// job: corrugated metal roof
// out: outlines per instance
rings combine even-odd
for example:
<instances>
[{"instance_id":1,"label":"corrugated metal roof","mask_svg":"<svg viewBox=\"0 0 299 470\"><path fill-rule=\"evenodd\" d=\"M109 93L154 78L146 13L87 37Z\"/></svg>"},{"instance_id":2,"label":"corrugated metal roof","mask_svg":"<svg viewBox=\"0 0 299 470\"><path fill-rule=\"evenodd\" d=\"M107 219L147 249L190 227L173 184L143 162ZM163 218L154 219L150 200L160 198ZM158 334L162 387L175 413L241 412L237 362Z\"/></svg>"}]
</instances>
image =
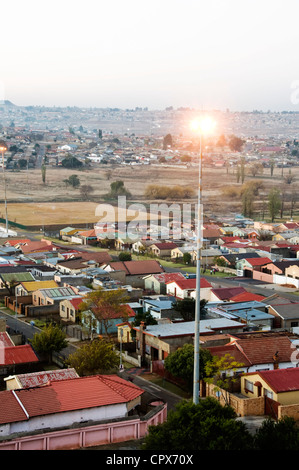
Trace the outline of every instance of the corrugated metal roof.
<instances>
[{"instance_id":1,"label":"corrugated metal roof","mask_svg":"<svg viewBox=\"0 0 299 470\"><path fill-rule=\"evenodd\" d=\"M12 340L7 332L0 332L0 339L1 347L15 346Z\"/></svg>"},{"instance_id":2,"label":"corrugated metal roof","mask_svg":"<svg viewBox=\"0 0 299 470\"><path fill-rule=\"evenodd\" d=\"M70 287L66 287L62 288L57 287L57 288L50 289L52 288L44 289L36 289L38 290L44 295L47 297L54 298L63 298L71 296L76 296L76 294L74 290Z\"/></svg>"},{"instance_id":3,"label":"corrugated metal roof","mask_svg":"<svg viewBox=\"0 0 299 470\"><path fill-rule=\"evenodd\" d=\"M12 273L0 273L0 275L5 282L10 282L14 281L19 282L29 281L33 281L35 280L33 276L30 272L16 272Z\"/></svg>"},{"instance_id":4,"label":"corrugated metal roof","mask_svg":"<svg viewBox=\"0 0 299 470\"><path fill-rule=\"evenodd\" d=\"M35 362L39 361L32 348L30 344L15 346L4 347L4 351L0 356L0 365L7 365L27 363Z\"/></svg>"},{"instance_id":5,"label":"corrugated metal roof","mask_svg":"<svg viewBox=\"0 0 299 470\"><path fill-rule=\"evenodd\" d=\"M258 372L261 378L264 379L274 392L278 393L291 391L295 391L299 390L299 368L289 368L287 369L280 369L265 371L260 371Z\"/></svg>"},{"instance_id":6,"label":"corrugated metal roof","mask_svg":"<svg viewBox=\"0 0 299 470\"><path fill-rule=\"evenodd\" d=\"M46 384L49 382L60 380L65 380L79 377L77 373L73 367L68 369L62 369L46 371L35 372L26 374L19 374L15 376L20 384L22 388L26 388L38 386Z\"/></svg>"},{"instance_id":7,"label":"corrugated metal roof","mask_svg":"<svg viewBox=\"0 0 299 470\"><path fill-rule=\"evenodd\" d=\"M24 288L27 292L31 292L44 288L58 287L58 285L55 281L51 280L47 280L49 281L38 281L26 282L22 282L22 284Z\"/></svg>"}]
</instances>

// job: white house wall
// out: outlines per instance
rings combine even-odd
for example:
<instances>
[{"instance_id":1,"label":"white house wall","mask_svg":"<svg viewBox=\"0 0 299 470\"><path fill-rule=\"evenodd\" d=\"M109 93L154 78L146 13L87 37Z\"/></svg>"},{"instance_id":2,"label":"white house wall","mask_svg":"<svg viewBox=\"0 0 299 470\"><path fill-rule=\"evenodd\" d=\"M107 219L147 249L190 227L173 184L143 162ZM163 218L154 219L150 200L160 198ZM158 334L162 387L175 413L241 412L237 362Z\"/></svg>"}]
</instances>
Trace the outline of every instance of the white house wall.
<instances>
[{"instance_id":1,"label":"white house wall","mask_svg":"<svg viewBox=\"0 0 299 470\"><path fill-rule=\"evenodd\" d=\"M274 274L273 277L273 281L275 284L279 284L281 285L286 284L290 284L295 286L295 287L299 288L299 280L294 278L280 275Z\"/></svg>"},{"instance_id":2,"label":"white house wall","mask_svg":"<svg viewBox=\"0 0 299 470\"><path fill-rule=\"evenodd\" d=\"M127 410L126 403L116 404L117 405L104 406L96 408L85 409L48 415L46 415L30 418L29 420L6 424L0 427L0 436L7 436L15 433L30 432L45 429L54 429L64 427L71 426L75 423L78 423L86 421L100 421L110 419L122 418L126 416Z\"/></svg>"}]
</instances>

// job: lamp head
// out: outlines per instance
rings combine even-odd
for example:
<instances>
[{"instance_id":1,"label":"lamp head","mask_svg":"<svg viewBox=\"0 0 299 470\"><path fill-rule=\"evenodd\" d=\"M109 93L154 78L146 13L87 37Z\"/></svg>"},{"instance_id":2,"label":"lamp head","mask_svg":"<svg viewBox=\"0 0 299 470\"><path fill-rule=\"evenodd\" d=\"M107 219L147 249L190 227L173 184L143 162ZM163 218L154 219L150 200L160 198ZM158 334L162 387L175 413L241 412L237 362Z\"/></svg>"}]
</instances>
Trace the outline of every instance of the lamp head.
<instances>
[{"instance_id":1,"label":"lamp head","mask_svg":"<svg viewBox=\"0 0 299 470\"><path fill-rule=\"evenodd\" d=\"M191 124L191 128L195 131L197 131L204 135L207 134L208 134L213 131L214 128L216 123L215 122L211 117L208 116L201 119L194 120Z\"/></svg>"},{"instance_id":2,"label":"lamp head","mask_svg":"<svg viewBox=\"0 0 299 470\"><path fill-rule=\"evenodd\" d=\"M0 140L0 152L3 152L7 151L7 144L2 140Z\"/></svg>"}]
</instances>

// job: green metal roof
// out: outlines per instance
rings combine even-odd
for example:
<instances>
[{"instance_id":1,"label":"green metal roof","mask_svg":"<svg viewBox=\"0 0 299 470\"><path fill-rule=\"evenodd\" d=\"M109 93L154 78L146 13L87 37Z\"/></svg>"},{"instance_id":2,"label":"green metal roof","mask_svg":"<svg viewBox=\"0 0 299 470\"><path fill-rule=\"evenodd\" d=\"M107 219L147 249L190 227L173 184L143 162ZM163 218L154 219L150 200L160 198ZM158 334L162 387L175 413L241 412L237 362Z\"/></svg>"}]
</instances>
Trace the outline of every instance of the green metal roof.
<instances>
[{"instance_id":1,"label":"green metal roof","mask_svg":"<svg viewBox=\"0 0 299 470\"><path fill-rule=\"evenodd\" d=\"M0 275L3 280L3 281L8 282L17 281L15 282L19 282L34 281L35 280L31 273L27 272L22 272L20 273L3 273Z\"/></svg>"}]
</instances>

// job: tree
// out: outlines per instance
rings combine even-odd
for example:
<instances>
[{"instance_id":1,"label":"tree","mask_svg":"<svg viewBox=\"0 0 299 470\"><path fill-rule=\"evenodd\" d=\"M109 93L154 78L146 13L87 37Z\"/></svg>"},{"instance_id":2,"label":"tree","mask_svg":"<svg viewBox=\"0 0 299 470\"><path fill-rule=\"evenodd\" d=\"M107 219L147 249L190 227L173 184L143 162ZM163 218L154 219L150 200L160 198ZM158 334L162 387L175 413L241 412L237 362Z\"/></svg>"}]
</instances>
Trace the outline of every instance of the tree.
<instances>
[{"instance_id":1,"label":"tree","mask_svg":"<svg viewBox=\"0 0 299 470\"><path fill-rule=\"evenodd\" d=\"M288 174L290 175L286 175L284 178L284 183L289 185L293 183L295 180L296 179L295 176L290 173Z\"/></svg>"},{"instance_id":2,"label":"tree","mask_svg":"<svg viewBox=\"0 0 299 470\"><path fill-rule=\"evenodd\" d=\"M230 140L229 141L229 146L232 151L235 151L240 152L242 149L245 142L244 140L240 138L235 136L231 136Z\"/></svg>"},{"instance_id":3,"label":"tree","mask_svg":"<svg viewBox=\"0 0 299 470\"><path fill-rule=\"evenodd\" d=\"M245 178L246 171L245 168L245 160L243 156L241 159L240 168L241 178L241 182L243 185Z\"/></svg>"},{"instance_id":4,"label":"tree","mask_svg":"<svg viewBox=\"0 0 299 470\"><path fill-rule=\"evenodd\" d=\"M223 134L221 135L220 135L216 144L216 146L223 148L224 147L228 144L227 143L225 136Z\"/></svg>"},{"instance_id":5,"label":"tree","mask_svg":"<svg viewBox=\"0 0 299 470\"><path fill-rule=\"evenodd\" d=\"M237 380L235 373L245 365L236 361L234 357L228 353L223 356L219 357L214 355L211 360L206 363L205 368L206 382L214 384L218 390L222 392L224 400L227 402L228 396L227 394L223 394L223 390L228 391L232 383ZM222 373L225 372L225 374Z\"/></svg>"},{"instance_id":6,"label":"tree","mask_svg":"<svg viewBox=\"0 0 299 470\"><path fill-rule=\"evenodd\" d=\"M263 172L263 166L260 164L252 164L254 165L250 166L250 171L253 177L254 177L258 174L262 174Z\"/></svg>"},{"instance_id":7,"label":"tree","mask_svg":"<svg viewBox=\"0 0 299 470\"><path fill-rule=\"evenodd\" d=\"M293 189L290 196L290 217L292 218L293 216L298 198L298 193L297 188L293 188Z\"/></svg>"},{"instance_id":8,"label":"tree","mask_svg":"<svg viewBox=\"0 0 299 470\"><path fill-rule=\"evenodd\" d=\"M116 289L106 290L100 288L87 294L80 306L80 310L84 318L85 322L89 322L94 316L98 321L104 333L109 336L109 328L112 326L113 318L122 318L125 322L128 318L128 308L126 303L128 298L124 290L120 288Z\"/></svg>"},{"instance_id":9,"label":"tree","mask_svg":"<svg viewBox=\"0 0 299 470\"><path fill-rule=\"evenodd\" d=\"M155 325L157 324L157 320L154 318L150 312L140 312L136 314L133 323L132 321L132 326L140 326L141 322L144 322L145 325ZM136 337L136 330L132 329L131 332L131 336L134 341Z\"/></svg>"},{"instance_id":10,"label":"tree","mask_svg":"<svg viewBox=\"0 0 299 470\"><path fill-rule=\"evenodd\" d=\"M43 163L41 167L42 179L42 180L45 185L46 181L46 165Z\"/></svg>"},{"instance_id":11,"label":"tree","mask_svg":"<svg viewBox=\"0 0 299 470\"><path fill-rule=\"evenodd\" d=\"M88 199L90 194L94 192L94 188L90 185L82 185L80 188L80 193L83 199L86 200Z\"/></svg>"},{"instance_id":12,"label":"tree","mask_svg":"<svg viewBox=\"0 0 299 470\"><path fill-rule=\"evenodd\" d=\"M194 371L194 346L191 344L184 344L183 346L167 356L164 361L164 365L165 369L171 373L175 377L183 379L186 383L189 389L192 390ZM212 356L210 352L206 349L200 348L199 355L199 361L200 381L205 377L205 367L208 362L212 360Z\"/></svg>"},{"instance_id":13,"label":"tree","mask_svg":"<svg viewBox=\"0 0 299 470\"><path fill-rule=\"evenodd\" d=\"M273 176L275 165L275 163L273 159L271 159L270 164L270 172L272 178Z\"/></svg>"},{"instance_id":14,"label":"tree","mask_svg":"<svg viewBox=\"0 0 299 470\"><path fill-rule=\"evenodd\" d=\"M245 450L250 450L252 447L252 438L245 424L240 421L236 420L236 412L229 406L221 406L217 400L211 397L202 400L197 404L183 400L172 410L168 414L167 421L161 424L149 427L149 431L144 440L142 450L160 451L172 451L189 452L207 450L224 450L228 451Z\"/></svg>"},{"instance_id":15,"label":"tree","mask_svg":"<svg viewBox=\"0 0 299 470\"><path fill-rule=\"evenodd\" d=\"M124 195L126 196L130 196L130 192L126 190L125 185L124 187L124 182L120 180L119 180L110 184L110 196L114 198L120 196Z\"/></svg>"},{"instance_id":16,"label":"tree","mask_svg":"<svg viewBox=\"0 0 299 470\"><path fill-rule=\"evenodd\" d=\"M290 417L285 417L276 421L270 418L265 419L262 424L256 432L254 438L254 446L256 450L274 451L283 451L288 450L290 451L299 450L299 433L298 428L294 419Z\"/></svg>"},{"instance_id":17,"label":"tree","mask_svg":"<svg viewBox=\"0 0 299 470\"><path fill-rule=\"evenodd\" d=\"M131 253L129 252L124 252L126 251L122 252L118 255L119 261L131 261L132 257Z\"/></svg>"},{"instance_id":18,"label":"tree","mask_svg":"<svg viewBox=\"0 0 299 470\"><path fill-rule=\"evenodd\" d=\"M254 193L253 189L249 187L250 188L246 188L242 195L242 214L246 217L252 217L253 215L253 207L254 197Z\"/></svg>"},{"instance_id":19,"label":"tree","mask_svg":"<svg viewBox=\"0 0 299 470\"><path fill-rule=\"evenodd\" d=\"M169 147L172 147L173 146L173 142L171 134L168 134L164 137L163 142L163 150L165 150Z\"/></svg>"},{"instance_id":20,"label":"tree","mask_svg":"<svg viewBox=\"0 0 299 470\"><path fill-rule=\"evenodd\" d=\"M61 327L56 326L51 323L51 324L45 327L40 333L36 333L33 337L31 341L32 346L36 352L44 355L48 356L48 361L51 362L53 352L58 352L67 347L68 344L66 340L66 336L64 332L59 328Z\"/></svg>"},{"instance_id":21,"label":"tree","mask_svg":"<svg viewBox=\"0 0 299 470\"><path fill-rule=\"evenodd\" d=\"M214 264L221 267L226 267L227 265L227 264L226 260L220 257L214 257L213 261L213 265Z\"/></svg>"},{"instance_id":22,"label":"tree","mask_svg":"<svg viewBox=\"0 0 299 470\"><path fill-rule=\"evenodd\" d=\"M184 320L185 321L194 321L195 317L195 311L196 303L195 299L191 298L187 298L180 300L176 300L172 305L174 310L179 313ZM207 302L205 299L201 299L200 302L200 315L201 317L205 317L206 313L206 306Z\"/></svg>"},{"instance_id":23,"label":"tree","mask_svg":"<svg viewBox=\"0 0 299 470\"><path fill-rule=\"evenodd\" d=\"M183 254L183 263L187 265L191 263L192 257L190 253L187 252Z\"/></svg>"},{"instance_id":24,"label":"tree","mask_svg":"<svg viewBox=\"0 0 299 470\"><path fill-rule=\"evenodd\" d=\"M273 235L271 231L264 230L260 229L262 230L258 230L257 240L258 239L260 241L265 241L272 240Z\"/></svg>"},{"instance_id":25,"label":"tree","mask_svg":"<svg viewBox=\"0 0 299 470\"><path fill-rule=\"evenodd\" d=\"M280 217L282 220L284 213L286 197L286 187L283 185L281 188L280 201L281 199L280 210Z\"/></svg>"},{"instance_id":26,"label":"tree","mask_svg":"<svg viewBox=\"0 0 299 470\"><path fill-rule=\"evenodd\" d=\"M281 203L281 199L279 190L276 188L272 188L268 196L268 208L271 219L272 223L280 209Z\"/></svg>"},{"instance_id":27,"label":"tree","mask_svg":"<svg viewBox=\"0 0 299 470\"><path fill-rule=\"evenodd\" d=\"M23 169L27 167L27 160L25 159L21 159L18 161L18 165L20 169Z\"/></svg>"},{"instance_id":28,"label":"tree","mask_svg":"<svg viewBox=\"0 0 299 470\"><path fill-rule=\"evenodd\" d=\"M75 157L70 156L62 160L61 165L65 168L78 168L82 167L83 163Z\"/></svg>"},{"instance_id":29,"label":"tree","mask_svg":"<svg viewBox=\"0 0 299 470\"><path fill-rule=\"evenodd\" d=\"M119 362L119 358L113 347L113 343L109 342L104 339L97 339L82 346L74 353L69 356L67 361L69 366L76 369L77 373L81 376L92 375L102 373L106 373L116 368Z\"/></svg>"},{"instance_id":30,"label":"tree","mask_svg":"<svg viewBox=\"0 0 299 470\"><path fill-rule=\"evenodd\" d=\"M74 188L78 188L80 185L80 180L76 174L69 176L69 178L64 180L64 181L68 187L68 184Z\"/></svg>"}]
</instances>

